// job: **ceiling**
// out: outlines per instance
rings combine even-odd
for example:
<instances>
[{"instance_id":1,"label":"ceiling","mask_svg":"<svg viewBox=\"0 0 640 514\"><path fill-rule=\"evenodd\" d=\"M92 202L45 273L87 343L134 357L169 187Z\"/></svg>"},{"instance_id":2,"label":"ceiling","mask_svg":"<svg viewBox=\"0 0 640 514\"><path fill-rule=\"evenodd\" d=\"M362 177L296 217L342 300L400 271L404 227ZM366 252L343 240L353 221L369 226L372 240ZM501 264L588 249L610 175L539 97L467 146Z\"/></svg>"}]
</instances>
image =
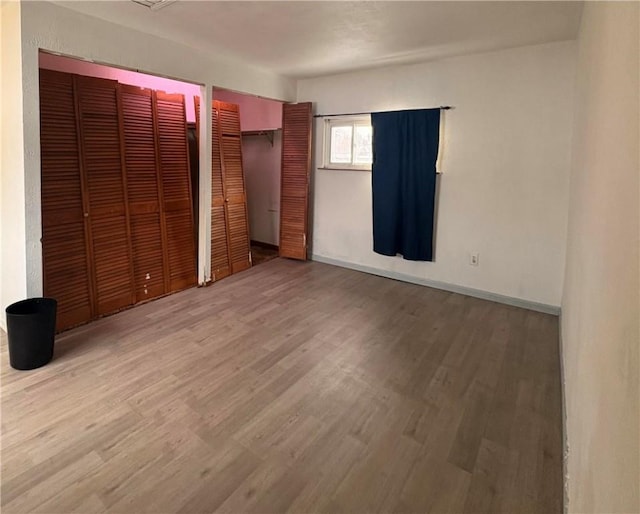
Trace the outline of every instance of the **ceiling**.
<instances>
[{"instance_id":1,"label":"ceiling","mask_svg":"<svg viewBox=\"0 0 640 514\"><path fill-rule=\"evenodd\" d=\"M419 62L459 55L576 38L582 10L582 2L566 1L432 1L369 1L347 2L323 1L193 1L181 0L155 11L129 1L74 1L54 2L68 8L141 31L165 38L294 78L301 78L394 64Z\"/></svg>"}]
</instances>

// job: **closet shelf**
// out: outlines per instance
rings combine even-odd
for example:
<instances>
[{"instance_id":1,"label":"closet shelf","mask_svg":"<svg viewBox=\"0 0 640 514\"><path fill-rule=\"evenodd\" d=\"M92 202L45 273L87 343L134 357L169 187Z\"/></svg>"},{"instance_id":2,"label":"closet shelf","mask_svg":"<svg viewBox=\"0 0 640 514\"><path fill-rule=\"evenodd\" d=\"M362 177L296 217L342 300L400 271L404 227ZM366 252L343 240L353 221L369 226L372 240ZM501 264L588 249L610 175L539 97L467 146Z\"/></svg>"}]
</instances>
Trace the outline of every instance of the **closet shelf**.
<instances>
[{"instance_id":1,"label":"closet shelf","mask_svg":"<svg viewBox=\"0 0 640 514\"><path fill-rule=\"evenodd\" d=\"M274 138L275 132L282 129L264 129L266 130L243 131L241 132L242 136L265 136L269 141L272 147L274 143Z\"/></svg>"}]
</instances>

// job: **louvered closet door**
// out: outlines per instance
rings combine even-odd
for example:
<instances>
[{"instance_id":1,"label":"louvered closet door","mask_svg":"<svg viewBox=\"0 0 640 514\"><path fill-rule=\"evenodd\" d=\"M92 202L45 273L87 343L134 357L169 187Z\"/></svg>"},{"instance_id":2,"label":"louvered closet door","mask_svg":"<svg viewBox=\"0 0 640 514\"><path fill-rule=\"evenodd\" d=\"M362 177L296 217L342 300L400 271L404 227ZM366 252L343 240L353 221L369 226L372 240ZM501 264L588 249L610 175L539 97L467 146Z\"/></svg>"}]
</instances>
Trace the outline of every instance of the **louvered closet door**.
<instances>
[{"instance_id":1,"label":"louvered closet door","mask_svg":"<svg viewBox=\"0 0 640 514\"><path fill-rule=\"evenodd\" d=\"M161 177L162 175L163 206L167 237L167 246L169 263L170 291L177 291L196 284L196 266L195 243L193 235L193 218L191 198L190 173L188 155L188 145L184 96L179 94L168 94L157 91L156 96L156 109Z\"/></svg>"},{"instance_id":2,"label":"louvered closet door","mask_svg":"<svg viewBox=\"0 0 640 514\"><path fill-rule=\"evenodd\" d=\"M211 257L212 281L219 280L228 276L232 273L229 241L227 213L225 207L225 202L220 147L219 122L219 112L218 107L214 105L212 109L212 200L211 223Z\"/></svg>"},{"instance_id":3,"label":"louvered closet door","mask_svg":"<svg viewBox=\"0 0 640 514\"><path fill-rule=\"evenodd\" d=\"M239 111L238 105L215 101L213 107L218 109L221 164L222 168L223 188L227 221L229 246L232 274L249 268L251 264L248 220L245 183L242 162L241 139Z\"/></svg>"},{"instance_id":4,"label":"louvered closet door","mask_svg":"<svg viewBox=\"0 0 640 514\"><path fill-rule=\"evenodd\" d=\"M169 291L168 257L165 252L163 220L161 214L161 195L153 110L153 90L120 84L122 104L125 150L125 157L133 257L136 303L159 296Z\"/></svg>"},{"instance_id":5,"label":"louvered closet door","mask_svg":"<svg viewBox=\"0 0 640 514\"><path fill-rule=\"evenodd\" d=\"M96 303L96 314L100 316L133 304L135 299L126 189L126 180L123 167L123 154L121 142L121 129L118 102L118 85L116 81L77 76L78 108L81 136L83 161L89 204L88 216L91 234L91 246L95 277Z\"/></svg>"},{"instance_id":6,"label":"louvered closet door","mask_svg":"<svg viewBox=\"0 0 640 514\"><path fill-rule=\"evenodd\" d=\"M42 238L44 289L45 296L54 298L58 301L57 320L57 331L92 319L92 288L87 248L87 220L84 216L83 187L75 105L73 75L40 69L41 192L42 198Z\"/></svg>"},{"instance_id":7,"label":"louvered closet door","mask_svg":"<svg viewBox=\"0 0 640 514\"><path fill-rule=\"evenodd\" d=\"M311 139L312 103L301 103L299 104L283 104L282 170L281 176L280 229L279 256L303 260L307 260L308 208L309 177L311 161Z\"/></svg>"},{"instance_id":8,"label":"louvered closet door","mask_svg":"<svg viewBox=\"0 0 640 514\"><path fill-rule=\"evenodd\" d=\"M231 271L227 225L227 221L223 189L223 181L220 155L219 118L218 105L214 102L212 108L212 196L211 219L211 275L214 282L230 275ZM197 130L199 135L200 102L198 97L194 97L197 123Z\"/></svg>"}]
</instances>

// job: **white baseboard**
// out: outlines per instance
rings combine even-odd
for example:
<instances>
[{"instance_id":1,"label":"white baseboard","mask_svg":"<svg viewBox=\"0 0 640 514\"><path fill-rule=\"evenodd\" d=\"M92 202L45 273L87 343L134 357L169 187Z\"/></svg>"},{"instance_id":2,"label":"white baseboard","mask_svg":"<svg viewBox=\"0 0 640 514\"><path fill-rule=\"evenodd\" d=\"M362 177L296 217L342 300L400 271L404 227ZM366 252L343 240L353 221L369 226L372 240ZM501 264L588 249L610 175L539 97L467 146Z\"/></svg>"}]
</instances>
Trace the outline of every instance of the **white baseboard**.
<instances>
[{"instance_id":1,"label":"white baseboard","mask_svg":"<svg viewBox=\"0 0 640 514\"><path fill-rule=\"evenodd\" d=\"M522 308L558 316L560 313L560 307L526 300L458 285L421 278L393 271L385 270L346 261L331 258L316 254L312 254L311 259L315 261L359 271L384 277L452 292Z\"/></svg>"}]
</instances>

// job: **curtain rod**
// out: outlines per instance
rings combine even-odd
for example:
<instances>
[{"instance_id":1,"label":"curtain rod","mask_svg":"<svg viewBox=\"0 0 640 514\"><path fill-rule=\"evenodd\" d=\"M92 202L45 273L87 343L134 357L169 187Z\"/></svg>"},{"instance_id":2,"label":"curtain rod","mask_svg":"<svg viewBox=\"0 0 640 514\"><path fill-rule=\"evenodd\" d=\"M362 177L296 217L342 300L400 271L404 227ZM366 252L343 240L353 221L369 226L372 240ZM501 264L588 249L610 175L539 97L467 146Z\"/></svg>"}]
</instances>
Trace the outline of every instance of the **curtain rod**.
<instances>
[{"instance_id":1,"label":"curtain rod","mask_svg":"<svg viewBox=\"0 0 640 514\"><path fill-rule=\"evenodd\" d=\"M317 114L312 117L316 118L334 117L345 116L349 116L368 115L374 113L370 111L370 112L349 113L333 114ZM449 110L455 108L452 106L440 106L439 109L442 110ZM409 110L418 110L416 109L406 109ZM386 112L384 111L377 111L380 112Z\"/></svg>"}]
</instances>

